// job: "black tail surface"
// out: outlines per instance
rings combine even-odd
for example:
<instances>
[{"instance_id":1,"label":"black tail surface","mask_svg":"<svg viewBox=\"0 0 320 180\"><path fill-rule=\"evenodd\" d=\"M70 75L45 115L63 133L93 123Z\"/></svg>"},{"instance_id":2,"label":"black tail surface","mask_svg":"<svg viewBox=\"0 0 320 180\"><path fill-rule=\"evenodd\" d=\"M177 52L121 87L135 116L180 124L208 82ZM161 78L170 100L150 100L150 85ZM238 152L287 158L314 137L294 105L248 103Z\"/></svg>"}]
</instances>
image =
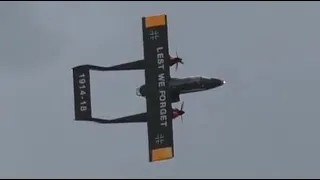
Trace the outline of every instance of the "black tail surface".
<instances>
[{"instance_id":1,"label":"black tail surface","mask_svg":"<svg viewBox=\"0 0 320 180\"><path fill-rule=\"evenodd\" d=\"M73 73L74 93L74 100L75 116L75 120L92 119L91 98L90 79L90 75L89 70L87 67L79 66L74 68L73 69Z\"/></svg>"}]
</instances>

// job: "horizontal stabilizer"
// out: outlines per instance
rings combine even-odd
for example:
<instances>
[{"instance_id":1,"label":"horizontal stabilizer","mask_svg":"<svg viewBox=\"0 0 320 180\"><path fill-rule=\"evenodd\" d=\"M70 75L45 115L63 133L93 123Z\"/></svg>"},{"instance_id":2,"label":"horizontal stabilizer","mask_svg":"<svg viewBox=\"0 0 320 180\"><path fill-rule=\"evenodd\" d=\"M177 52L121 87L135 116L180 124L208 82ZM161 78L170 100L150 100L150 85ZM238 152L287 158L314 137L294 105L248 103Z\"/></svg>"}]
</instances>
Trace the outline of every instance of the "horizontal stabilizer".
<instances>
[{"instance_id":1,"label":"horizontal stabilizer","mask_svg":"<svg viewBox=\"0 0 320 180\"><path fill-rule=\"evenodd\" d=\"M74 100L75 116L75 120L86 119L90 119L92 116L91 104L90 79L90 75L89 71L86 67L82 67L81 66L73 68L73 73L74 93Z\"/></svg>"}]
</instances>

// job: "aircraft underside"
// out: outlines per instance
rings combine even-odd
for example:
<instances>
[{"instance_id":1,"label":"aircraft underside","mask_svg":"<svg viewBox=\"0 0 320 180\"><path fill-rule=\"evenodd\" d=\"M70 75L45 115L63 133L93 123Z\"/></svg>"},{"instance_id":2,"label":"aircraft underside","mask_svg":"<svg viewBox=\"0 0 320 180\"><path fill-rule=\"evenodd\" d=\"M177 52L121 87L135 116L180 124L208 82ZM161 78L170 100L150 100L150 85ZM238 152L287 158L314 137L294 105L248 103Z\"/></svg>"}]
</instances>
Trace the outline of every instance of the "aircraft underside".
<instances>
[{"instance_id":1,"label":"aircraft underside","mask_svg":"<svg viewBox=\"0 0 320 180\"><path fill-rule=\"evenodd\" d=\"M74 113L75 121L88 121L105 124L126 123L147 123L148 141L148 148L149 162L161 161L171 159L175 156L174 150L173 129L172 120L175 118L184 114L182 102L181 111L176 108L172 108L172 103L179 102L181 94L196 92L210 89L221 86L225 82L218 79L197 77L181 78L172 78L170 75L170 67L176 63L176 70L179 63L183 64L181 58L170 58L168 46L168 36L167 15L163 14L160 15L150 16L142 18L143 45L144 59L108 67L97 66L87 64L73 67ZM145 85L137 89L137 95L145 98L147 112L122 117L114 119L105 119L94 117L91 102L91 84L90 71L112 71L135 70L144 70Z\"/></svg>"}]
</instances>

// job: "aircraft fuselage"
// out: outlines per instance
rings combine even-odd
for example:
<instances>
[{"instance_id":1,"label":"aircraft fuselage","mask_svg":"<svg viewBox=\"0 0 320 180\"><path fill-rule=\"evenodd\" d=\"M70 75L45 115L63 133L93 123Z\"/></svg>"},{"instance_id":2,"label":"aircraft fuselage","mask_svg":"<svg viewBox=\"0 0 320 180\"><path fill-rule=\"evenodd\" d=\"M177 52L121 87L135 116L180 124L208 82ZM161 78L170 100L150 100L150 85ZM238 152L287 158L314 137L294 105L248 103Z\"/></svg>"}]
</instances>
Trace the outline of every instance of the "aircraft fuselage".
<instances>
[{"instance_id":1,"label":"aircraft fuselage","mask_svg":"<svg viewBox=\"0 0 320 180\"><path fill-rule=\"evenodd\" d=\"M186 78L171 78L169 82L170 92L171 92L172 102L176 102L180 101L179 95L182 94L192 93L195 92L204 91L222 86L225 82L225 81L218 79L214 78L196 77L188 77ZM137 95L140 96L145 97L146 95L146 85L142 85L141 87L137 89Z\"/></svg>"}]
</instances>

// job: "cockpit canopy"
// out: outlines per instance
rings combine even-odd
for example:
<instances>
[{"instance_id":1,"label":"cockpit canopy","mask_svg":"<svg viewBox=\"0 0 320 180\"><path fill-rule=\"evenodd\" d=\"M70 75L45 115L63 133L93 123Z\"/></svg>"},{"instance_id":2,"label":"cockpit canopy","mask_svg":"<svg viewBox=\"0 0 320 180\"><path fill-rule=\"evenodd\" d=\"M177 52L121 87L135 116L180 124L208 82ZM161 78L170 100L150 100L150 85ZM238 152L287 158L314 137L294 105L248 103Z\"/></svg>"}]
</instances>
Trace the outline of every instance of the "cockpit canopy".
<instances>
[{"instance_id":1,"label":"cockpit canopy","mask_svg":"<svg viewBox=\"0 0 320 180\"><path fill-rule=\"evenodd\" d=\"M179 81L184 83L186 83L184 82L195 83L199 83L205 80L209 80L210 78L205 77L201 76L194 76L194 77L178 78L172 78L172 80L179 80L177 81L182 80L184 81Z\"/></svg>"}]
</instances>

